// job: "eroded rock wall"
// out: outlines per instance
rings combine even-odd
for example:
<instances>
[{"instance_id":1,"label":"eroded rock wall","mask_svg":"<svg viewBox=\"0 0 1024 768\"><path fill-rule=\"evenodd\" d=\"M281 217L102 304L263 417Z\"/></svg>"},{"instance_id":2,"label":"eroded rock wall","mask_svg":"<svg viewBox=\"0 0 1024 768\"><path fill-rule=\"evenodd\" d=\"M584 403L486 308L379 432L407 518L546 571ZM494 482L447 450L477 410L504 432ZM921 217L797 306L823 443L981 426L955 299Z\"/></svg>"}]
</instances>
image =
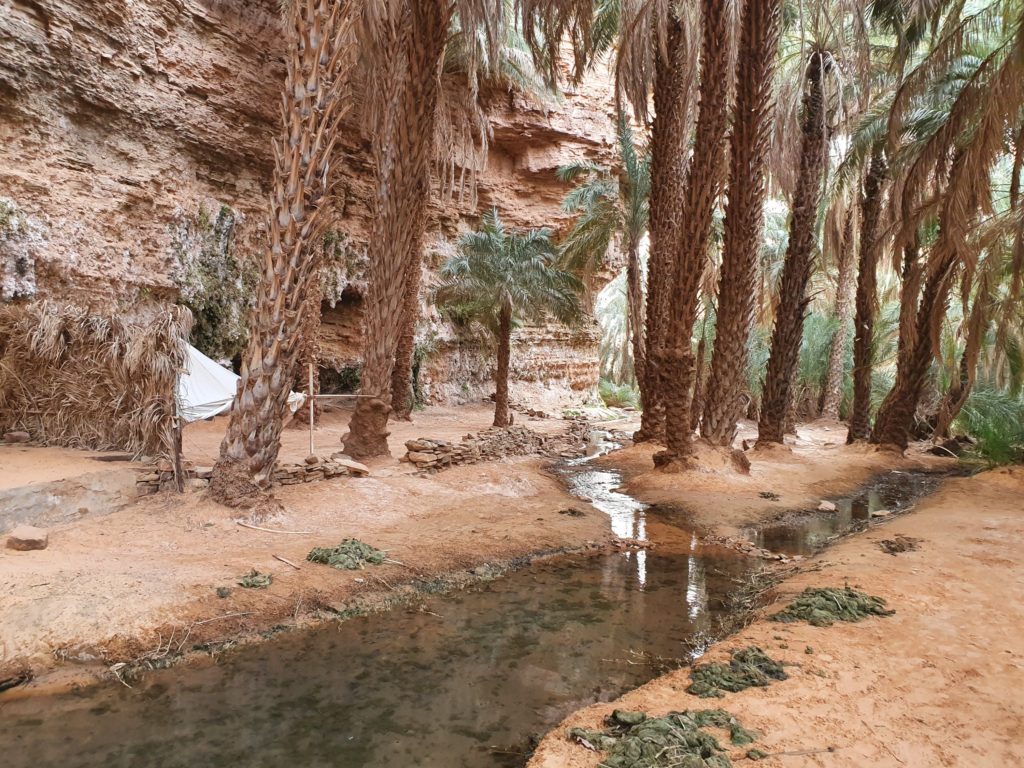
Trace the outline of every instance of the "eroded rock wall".
<instances>
[{"instance_id":1,"label":"eroded rock wall","mask_svg":"<svg viewBox=\"0 0 1024 768\"><path fill-rule=\"evenodd\" d=\"M227 206L234 217L232 248L239 259L258 254L263 237L261 219L270 173L270 141L276 130L278 93L283 74L281 30L276 0L0 0L0 198L19 226L0 230L0 272L16 298L32 294L65 297L88 305L178 300L176 272L192 241L181 235ZM565 226L559 203L566 189L553 176L558 165L577 157L610 161L614 143L611 92L607 77L600 74L554 104L540 106L504 93L490 99L492 132L486 166L478 172L475 195L436 192L431 205L429 239L449 238L473 223L483 208L496 205L510 226ZM519 384L542 387L545 380L564 394L590 390L597 382L597 349L594 331L566 332L543 328L521 330L518 342L530 353L513 367ZM338 162L342 177L334 203L334 228L354 255L364 246L371 209L372 184L366 142L355 124L347 127ZM451 400L468 379L484 390L491 365L479 343L438 327L447 336L428 365L432 400ZM324 314L324 351L336 363L358 355L358 307L343 302ZM335 287L339 296L361 290L357 260Z\"/></svg>"}]
</instances>

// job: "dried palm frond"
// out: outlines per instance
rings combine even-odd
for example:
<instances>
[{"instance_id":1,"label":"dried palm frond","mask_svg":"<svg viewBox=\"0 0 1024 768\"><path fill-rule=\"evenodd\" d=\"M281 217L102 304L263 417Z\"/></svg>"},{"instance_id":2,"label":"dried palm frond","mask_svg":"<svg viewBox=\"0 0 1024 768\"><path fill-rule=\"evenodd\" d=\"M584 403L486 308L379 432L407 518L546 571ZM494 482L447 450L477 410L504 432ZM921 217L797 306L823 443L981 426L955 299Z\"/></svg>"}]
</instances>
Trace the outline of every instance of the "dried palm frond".
<instances>
[{"instance_id":1,"label":"dried palm frond","mask_svg":"<svg viewBox=\"0 0 1024 768\"><path fill-rule=\"evenodd\" d=\"M0 306L0 431L16 429L27 431L42 444L97 450L120 450L136 455L169 456L173 438L174 400L179 372L184 368L186 344L191 328L191 314L183 307L133 318L92 314L79 307L44 301L25 305Z\"/></svg>"}]
</instances>

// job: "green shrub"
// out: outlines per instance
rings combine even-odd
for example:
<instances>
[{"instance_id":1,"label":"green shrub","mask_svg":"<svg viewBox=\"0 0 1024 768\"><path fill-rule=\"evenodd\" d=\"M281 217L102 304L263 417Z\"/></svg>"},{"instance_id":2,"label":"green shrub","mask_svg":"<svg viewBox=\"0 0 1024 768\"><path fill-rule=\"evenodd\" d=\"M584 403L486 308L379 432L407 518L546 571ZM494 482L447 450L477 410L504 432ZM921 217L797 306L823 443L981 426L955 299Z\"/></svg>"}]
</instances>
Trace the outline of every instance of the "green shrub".
<instances>
[{"instance_id":1,"label":"green shrub","mask_svg":"<svg viewBox=\"0 0 1024 768\"><path fill-rule=\"evenodd\" d=\"M599 394L605 405L609 407L621 407L640 408L640 396L638 391L634 386L627 384L616 384L606 379L602 379L599 384Z\"/></svg>"},{"instance_id":2,"label":"green shrub","mask_svg":"<svg viewBox=\"0 0 1024 768\"><path fill-rule=\"evenodd\" d=\"M955 422L955 427L974 438L977 442L970 452L993 466L1012 463L1024 462L1024 401L996 388L975 387Z\"/></svg>"}]
</instances>

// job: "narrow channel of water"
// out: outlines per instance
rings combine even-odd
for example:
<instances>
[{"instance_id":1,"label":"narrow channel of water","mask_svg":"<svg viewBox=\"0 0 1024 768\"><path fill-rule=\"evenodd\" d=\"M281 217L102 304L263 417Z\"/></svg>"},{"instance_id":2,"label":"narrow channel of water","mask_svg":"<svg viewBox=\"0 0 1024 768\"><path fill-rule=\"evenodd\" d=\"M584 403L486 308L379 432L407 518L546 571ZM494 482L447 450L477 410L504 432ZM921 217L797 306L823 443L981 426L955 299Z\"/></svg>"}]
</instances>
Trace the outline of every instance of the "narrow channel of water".
<instances>
[{"instance_id":1,"label":"narrow channel of water","mask_svg":"<svg viewBox=\"0 0 1024 768\"><path fill-rule=\"evenodd\" d=\"M151 672L131 690L115 683L73 694L27 698L0 704L0 753L9 768L145 767L406 768L502 768L523 765L533 741L578 707L615 697L692 658L721 628L735 584L754 563L727 553L700 551L693 537L690 552L639 551L547 562L448 596L426 598L422 609L401 610L279 636L265 643L227 652L216 665ZM645 540L645 505L615 490L622 482L617 472L591 467L586 459L568 462L562 470L573 492L609 515L617 535ZM595 456L613 446L599 439L592 446Z\"/></svg>"},{"instance_id":2,"label":"narrow channel of water","mask_svg":"<svg viewBox=\"0 0 1024 768\"><path fill-rule=\"evenodd\" d=\"M697 554L695 539L692 552L680 554L639 551L545 562L452 595L426 599L424 610L402 610L290 634L224 654L218 664L201 668L175 668L150 673L132 689L113 684L75 694L18 700L0 706L0 749L9 768L51 766L269 766L491 768L522 765L533 741L571 712L592 702L611 699L690 659L694 648L711 638L726 617L728 595L750 564L737 557ZM609 516L617 535L644 540L644 505L614 489L622 483L617 472L587 466L589 458L567 462L561 471L588 514L585 498ZM597 437L591 455L605 453L615 445Z\"/></svg>"}]
</instances>

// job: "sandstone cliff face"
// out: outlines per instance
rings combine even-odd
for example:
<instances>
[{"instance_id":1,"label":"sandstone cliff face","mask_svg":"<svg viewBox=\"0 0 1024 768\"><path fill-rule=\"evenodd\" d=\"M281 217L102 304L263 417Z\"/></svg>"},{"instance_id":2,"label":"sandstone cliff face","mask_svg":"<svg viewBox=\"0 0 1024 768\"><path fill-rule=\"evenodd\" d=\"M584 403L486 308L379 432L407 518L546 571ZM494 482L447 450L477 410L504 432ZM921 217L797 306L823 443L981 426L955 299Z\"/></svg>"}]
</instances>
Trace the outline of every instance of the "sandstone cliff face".
<instances>
[{"instance_id":1,"label":"sandstone cliff face","mask_svg":"<svg viewBox=\"0 0 1024 768\"><path fill-rule=\"evenodd\" d=\"M231 248L239 258L260 252L261 219L270 173L270 141L276 130L278 93L283 74L281 29L274 0L0 0L0 277L7 288L0 300L37 295L67 297L88 305L177 299L176 270L196 239L194 222L226 207L232 214ZM491 108L492 135L486 166L478 175L475 209L467 196L434 194L429 239L449 237L474 221L484 206L497 205L509 225L561 227L566 221L558 206L565 190L554 178L555 167L574 157L610 161L615 143L608 78L597 77L546 109L504 94ZM531 352L514 372L520 380L550 380L561 393L591 389L598 379L595 330L524 329L518 338ZM334 204L334 227L354 254L365 244L372 189L366 141L352 124L340 149L341 182ZM438 325L433 333L444 335L428 367L432 399L451 400L467 389L484 391L490 370L479 344ZM338 364L358 358L360 275L355 267L336 276L336 297L349 296L324 314L325 357Z\"/></svg>"}]
</instances>

